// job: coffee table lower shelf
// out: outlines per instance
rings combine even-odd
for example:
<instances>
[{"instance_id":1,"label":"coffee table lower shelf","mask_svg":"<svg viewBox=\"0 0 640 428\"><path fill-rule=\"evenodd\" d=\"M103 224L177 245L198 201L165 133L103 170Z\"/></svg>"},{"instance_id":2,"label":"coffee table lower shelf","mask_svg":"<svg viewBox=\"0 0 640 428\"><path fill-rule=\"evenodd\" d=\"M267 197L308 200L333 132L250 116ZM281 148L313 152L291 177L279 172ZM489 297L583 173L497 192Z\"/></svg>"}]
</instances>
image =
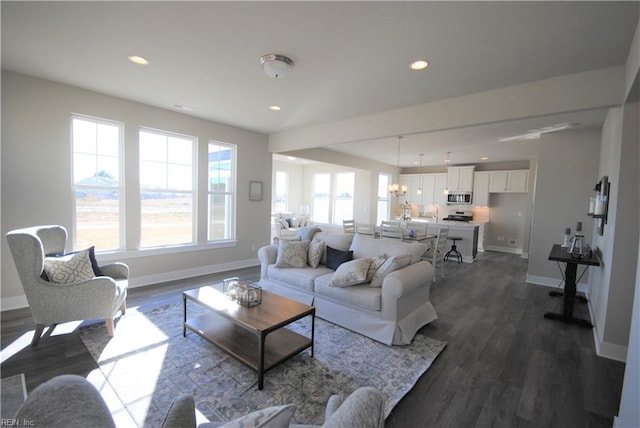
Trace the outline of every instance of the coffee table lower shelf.
<instances>
[{"instance_id":1,"label":"coffee table lower shelf","mask_svg":"<svg viewBox=\"0 0 640 428\"><path fill-rule=\"evenodd\" d=\"M258 332L250 331L221 316L211 313L186 320L185 327L227 352L228 354L257 372L259 376L259 389L262 389L263 375L277 365L308 348L313 351L313 340L283 327L264 334L264 364L261 371L260 364L260 353L261 336Z\"/></svg>"}]
</instances>

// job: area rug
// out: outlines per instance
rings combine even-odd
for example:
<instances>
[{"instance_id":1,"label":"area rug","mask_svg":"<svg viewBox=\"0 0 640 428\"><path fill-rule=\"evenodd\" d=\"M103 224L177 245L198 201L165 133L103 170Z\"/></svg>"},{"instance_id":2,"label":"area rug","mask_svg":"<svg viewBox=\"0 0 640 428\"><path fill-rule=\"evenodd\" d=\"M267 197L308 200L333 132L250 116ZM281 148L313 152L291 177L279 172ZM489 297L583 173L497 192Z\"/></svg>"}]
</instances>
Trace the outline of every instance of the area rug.
<instances>
[{"instance_id":1,"label":"area rug","mask_svg":"<svg viewBox=\"0 0 640 428\"><path fill-rule=\"evenodd\" d=\"M10 419L14 418L20 406L23 404L27 397L25 378L23 373L0 379L0 416L2 421L6 421ZM4 422L0 425L4 426Z\"/></svg>"},{"instance_id":2,"label":"area rug","mask_svg":"<svg viewBox=\"0 0 640 428\"><path fill-rule=\"evenodd\" d=\"M390 347L320 319L316 317L314 357L307 350L266 373L262 392L257 387L257 374L196 334L189 331L186 338L182 336L182 303L176 303L143 311L130 310L117 323L115 336L110 338L103 323L90 325L80 329L81 338L98 365L105 379L139 427L158 427L172 400L181 393L194 394L197 409L210 420L226 422L253 411L270 406L291 403L297 406L292 423L322 424L327 400L333 394L347 395L361 386L372 386L380 390L386 398L386 416L427 370L447 344L418 334L410 345ZM308 317L293 324L291 328L302 333L310 332L310 323ZM189 317L205 309L189 304Z\"/></svg>"}]
</instances>

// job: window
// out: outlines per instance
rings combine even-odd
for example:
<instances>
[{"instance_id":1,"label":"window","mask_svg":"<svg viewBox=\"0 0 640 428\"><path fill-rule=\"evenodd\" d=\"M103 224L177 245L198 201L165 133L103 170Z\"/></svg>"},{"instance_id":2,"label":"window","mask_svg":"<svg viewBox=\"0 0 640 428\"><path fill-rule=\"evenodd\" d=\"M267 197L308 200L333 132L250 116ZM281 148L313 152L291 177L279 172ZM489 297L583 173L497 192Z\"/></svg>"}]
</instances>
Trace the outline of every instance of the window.
<instances>
[{"instance_id":1,"label":"window","mask_svg":"<svg viewBox=\"0 0 640 428\"><path fill-rule=\"evenodd\" d=\"M275 180L275 195L274 212L288 212L288 194L289 176L286 171L276 171Z\"/></svg>"},{"instance_id":2,"label":"window","mask_svg":"<svg viewBox=\"0 0 640 428\"><path fill-rule=\"evenodd\" d=\"M232 239L235 237L234 215L235 197L235 160L236 146L217 142L210 142L208 146L208 216L209 220L208 233L208 241Z\"/></svg>"},{"instance_id":3,"label":"window","mask_svg":"<svg viewBox=\"0 0 640 428\"><path fill-rule=\"evenodd\" d=\"M313 218L314 222L328 224L330 221L329 217L330 209L331 175L328 173L322 173L320 174L314 174L313 189Z\"/></svg>"},{"instance_id":4,"label":"window","mask_svg":"<svg viewBox=\"0 0 640 428\"><path fill-rule=\"evenodd\" d=\"M123 240L122 197L123 193L121 171L121 158L123 135L123 124L105 120L78 116L72 116L72 149L74 205L75 219L74 248L86 248L94 245L97 251L119 249Z\"/></svg>"},{"instance_id":5,"label":"window","mask_svg":"<svg viewBox=\"0 0 640 428\"><path fill-rule=\"evenodd\" d=\"M334 203L334 209L333 224L342 224L343 220L349 220L353 219L354 189L355 173L352 172L336 173L336 185Z\"/></svg>"},{"instance_id":6,"label":"window","mask_svg":"<svg viewBox=\"0 0 640 428\"><path fill-rule=\"evenodd\" d=\"M389 220L389 195L390 175L386 174L379 174L378 184L377 207L377 224L379 225L384 220Z\"/></svg>"},{"instance_id":7,"label":"window","mask_svg":"<svg viewBox=\"0 0 640 428\"><path fill-rule=\"evenodd\" d=\"M194 212L193 208L194 184L194 156L195 138L153 130L143 129L139 131L139 143L141 215L141 247L154 247L190 243L194 242Z\"/></svg>"}]
</instances>

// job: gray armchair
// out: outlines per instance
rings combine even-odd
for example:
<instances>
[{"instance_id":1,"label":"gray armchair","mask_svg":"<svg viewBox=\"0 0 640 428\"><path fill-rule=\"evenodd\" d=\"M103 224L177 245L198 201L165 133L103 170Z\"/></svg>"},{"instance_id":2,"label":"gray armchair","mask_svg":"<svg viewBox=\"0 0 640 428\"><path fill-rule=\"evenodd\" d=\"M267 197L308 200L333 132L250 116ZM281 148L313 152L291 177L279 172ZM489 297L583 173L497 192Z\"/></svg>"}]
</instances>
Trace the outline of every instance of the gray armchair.
<instances>
[{"instance_id":1,"label":"gray armchair","mask_svg":"<svg viewBox=\"0 0 640 428\"><path fill-rule=\"evenodd\" d=\"M43 272L45 256L63 254L66 246L67 232L64 227L57 225L47 225L14 230L7 233L7 239L36 327L31 346L36 346L46 326L78 320L105 319L107 330L111 337L114 333L114 316L120 311L125 314L129 271L128 266L122 263L116 263L98 267L103 275L86 280L69 284L57 284L49 281Z\"/></svg>"}]
</instances>

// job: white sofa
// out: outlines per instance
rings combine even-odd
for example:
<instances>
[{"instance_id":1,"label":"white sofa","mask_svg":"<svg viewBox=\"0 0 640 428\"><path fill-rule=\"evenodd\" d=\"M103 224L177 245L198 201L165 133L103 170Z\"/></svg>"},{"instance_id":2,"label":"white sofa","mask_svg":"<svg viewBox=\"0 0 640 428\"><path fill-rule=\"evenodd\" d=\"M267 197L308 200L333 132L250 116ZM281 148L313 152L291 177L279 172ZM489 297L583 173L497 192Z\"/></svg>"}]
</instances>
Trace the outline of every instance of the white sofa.
<instances>
[{"instance_id":1,"label":"white sofa","mask_svg":"<svg viewBox=\"0 0 640 428\"><path fill-rule=\"evenodd\" d=\"M300 228L309 225L308 216L304 215L294 215L293 213L281 212L271 214L271 235L272 243L276 238L281 239L296 239L297 230Z\"/></svg>"},{"instance_id":2,"label":"white sofa","mask_svg":"<svg viewBox=\"0 0 640 428\"><path fill-rule=\"evenodd\" d=\"M260 284L264 289L314 306L319 317L388 345L398 345L409 344L418 330L423 326L437 319L437 314L430 301L430 288L435 271L429 262L419 260L428 246L418 243L410 243L389 239L375 239L369 236L356 234L330 234L320 231L312 239L324 241L325 245L340 250L353 250L353 259L377 257L384 254L388 257L411 254L411 264L385 275L380 288L374 288L367 283L345 287L330 286L335 271L326 266L326 250L320 265L315 269L310 266L291 268L275 267L279 247L272 245L260 248L258 254L261 264L261 277Z\"/></svg>"}]
</instances>

